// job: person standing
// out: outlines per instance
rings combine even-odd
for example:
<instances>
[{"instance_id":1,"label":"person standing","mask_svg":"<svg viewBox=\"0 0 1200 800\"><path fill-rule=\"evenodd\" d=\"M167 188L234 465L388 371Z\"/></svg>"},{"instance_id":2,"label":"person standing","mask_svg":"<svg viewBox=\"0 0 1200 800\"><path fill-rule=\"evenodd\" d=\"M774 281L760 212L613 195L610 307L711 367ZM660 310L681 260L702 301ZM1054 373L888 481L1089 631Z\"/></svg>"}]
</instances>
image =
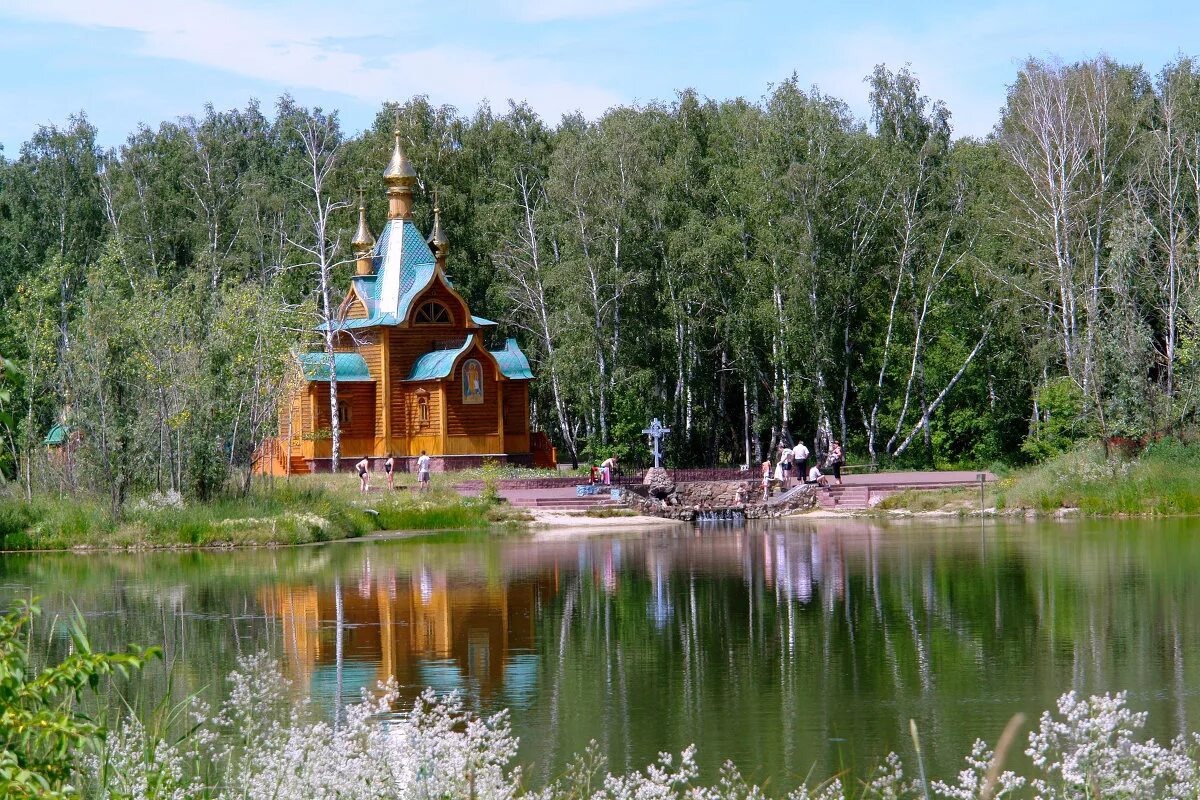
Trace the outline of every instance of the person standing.
<instances>
[{"instance_id":1,"label":"person standing","mask_svg":"<svg viewBox=\"0 0 1200 800\"><path fill-rule=\"evenodd\" d=\"M368 458L364 456L361 460L356 463L355 467L358 473L360 480L360 492L365 493L369 491L369 462Z\"/></svg>"},{"instance_id":2,"label":"person standing","mask_svg":"<svg viewBox=\"0 0 1200 800\"><path fill-rule=\"evenodd\" d=\"M420 456L417 461L419 486L422 491L428 490L430 483L430 459L425 450L422 450Z\"/></svg>"},{"instance_id":3,"label":"person standing","mask_svg":"<svg viewBox=\"0 0 1200 800\"><path fill-rule=\"evenodd\" d=\"M833 473L834 478L839 486L842 484L841 475L841 471L844 464L844 453L839 441L834 439L829 454L829 465Z\"/></svg>"},{"instance_id":4,"label":"person standing","mask_svg":"<svg viewBox=\"0 0 1200 800\"><path fill-rule=\"evenodd\" d=\"M779 444L780 456L780 465L782 469L782 477L783 481L782 485L784 492L790 488L790 483L794 466L794 450L786 443Z\"/></svg>"},{"instance_id":5,"label":"person standing","mask_svg":"<svg viewBox=\"0 0 1200 800\"><path fill-rule=\"evenodd\" d=\"M390 452L384 464L384 467L387 478L389 489L394 490L394 472L395 464L393 455Z\"/></svg>"},{"instance_id":6,"label":"person standing","mask_svg":"<svg viewBox=\"0 0 1200 800\"><path fill-rule=\"evenodd\" d=\"M771 476L771 465L769 460L762 461L761 470L761 483L764 501L769 495Z\"/></svg>"},{"instance_id":7,"label":"person standing","mask_svg":"<svg viewBox=\"0 0 1200 800\"><path fill-rule=\"evenodd\" d=\"M798 441L793 449L793 467L798 478L802 481L807 480L808 470L808 460L810 453L802 440Z\"/></svg>"},{"instance_id":8,"label":"person standing","mask_svg":"<svg viewBox=\"0 0 1200 800\"><path fill-rule=\"evenodd\" d=\"M601 473L603 485L607 486L611 485L612 474L617 462L616 456L612 456L601 463Z\"/></svg>"}]
</instances>

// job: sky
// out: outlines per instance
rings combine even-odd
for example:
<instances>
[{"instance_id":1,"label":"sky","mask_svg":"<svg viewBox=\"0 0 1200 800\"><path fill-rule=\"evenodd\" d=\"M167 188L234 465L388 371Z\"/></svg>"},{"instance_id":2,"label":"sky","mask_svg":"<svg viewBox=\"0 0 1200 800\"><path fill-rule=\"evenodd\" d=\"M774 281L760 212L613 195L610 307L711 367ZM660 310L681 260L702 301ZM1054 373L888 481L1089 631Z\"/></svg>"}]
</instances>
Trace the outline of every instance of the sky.
<instances>
[{"instance_id":1,"label":"sky","mask_svg":"<svg viewBox=\"0 0 1200 800\"><path fill-rule=\"evenodd\" d=\"M758 100L794 72L802 83L843 99L863 119L868 115L865 77L879 62L895 68L908 64L921 80L923 93L948 103L956 136L984 136L990 131L1021 63L1030 56L1071 61L1106 53L1120 62L1143 64L1152 75L1179 54L1200 55L1200 2L1110 2L1106 0L1058 0L1054 2L915 2L684 0L492 0L483 3L440 0L0 0L0 144L11 159L40 124L64 124L70 114L84 111L99 130L100 145L118 147L135 128L202 112L207 102L220 109L243 107L255 97L268 109L285 92L302 104L339 110L344 126L353 133L369 126L383 102L421 94L470 114L484 101L502 112L510 99L526 101L550 123L577 109L592 119L617 104L670 101L685 87L717 100L737 97Z\"/></svg>"}]
</instances>

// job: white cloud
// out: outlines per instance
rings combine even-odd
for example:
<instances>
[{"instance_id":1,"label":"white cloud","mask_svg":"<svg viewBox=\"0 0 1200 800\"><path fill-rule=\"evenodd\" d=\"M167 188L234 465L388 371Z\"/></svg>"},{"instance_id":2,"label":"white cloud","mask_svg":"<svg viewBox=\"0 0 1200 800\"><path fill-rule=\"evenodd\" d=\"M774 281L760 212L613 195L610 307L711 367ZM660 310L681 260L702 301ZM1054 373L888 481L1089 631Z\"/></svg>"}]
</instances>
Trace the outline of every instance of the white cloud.
<instances>
[{"instance_id":1,"label":"white cloud","mask_svg":"<svg viewBox=\"0 0 1200 800\"><path fill-rule=\"evenodd\" d=\"M418 50L376 45L366 54L339 46L338 41L367 34L386 40L389 31L379 29L383 20L353 4L325 4L300 11L271 11L238 7L213 0L116 0L102 4L60 0L16 0L6 8L9 13L29 19L89 27L128 30L140 35L141 54L196 64L290 87L314 89L343 94L373 103L427 93L434 102L472 108L482 99L526 101L550 121L575 109L593 117L621 100L617 94L600 86L575 82L561 75L554 65L538 58L502 56L470 48L433 43ZM403 23L403 15L389 18ZM396 31L402 37L411 31Z\"/></svg>"}]
</instances>

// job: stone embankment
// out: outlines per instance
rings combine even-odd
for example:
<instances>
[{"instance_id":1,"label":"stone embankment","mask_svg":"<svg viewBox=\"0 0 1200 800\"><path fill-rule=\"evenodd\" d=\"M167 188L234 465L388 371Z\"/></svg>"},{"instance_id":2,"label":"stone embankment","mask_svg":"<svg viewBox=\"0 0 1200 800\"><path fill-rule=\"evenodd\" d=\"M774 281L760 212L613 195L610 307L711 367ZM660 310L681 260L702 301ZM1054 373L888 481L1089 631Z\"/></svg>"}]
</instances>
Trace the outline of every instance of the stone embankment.
<instances>
[{"instance_id":1,"label":"stone embankment","mask_svg":"<svg viewBox=\"0 0 1200 800\"><path fill-rule=\"evenodd\" d=\"M753 499L755 487L747 480L694 481L674 483L665 470L650 469L647 473L641 486L630 487L624 496L629 506L643 514L684 521L691 521L707 513L739 512L747 519L775 518L814 508L818 504L814 487L802 486L764 502L762 498Z\"/></svg>"}]
</instances>

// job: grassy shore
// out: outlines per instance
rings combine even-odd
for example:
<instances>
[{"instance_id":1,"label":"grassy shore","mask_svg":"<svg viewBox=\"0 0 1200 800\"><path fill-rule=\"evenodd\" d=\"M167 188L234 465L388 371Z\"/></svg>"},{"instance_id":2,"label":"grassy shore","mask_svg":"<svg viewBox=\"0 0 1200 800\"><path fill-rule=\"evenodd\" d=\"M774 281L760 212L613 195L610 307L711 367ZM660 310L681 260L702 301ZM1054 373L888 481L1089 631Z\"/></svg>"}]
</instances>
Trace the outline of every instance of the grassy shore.
<instances>
[{"instance_id":1,"label":"grassy shore","mask_svg":"<svg viewBox=\"0 0 1200 800\"><path fill-rule=\"evenodd\" d=\"M1098 442L1083 443L1073 450L1033 466L1014 470L986 489L985 506L995 508L998 513L1050 515L1069 508L1090 516L1155 516L1200 514L1200 445L1165 439L1150 445L1134 456L1108 451ZM916 513L932 511L970 513L979 510L979 492L977 486L952 489L901 492L884 500L876 509L882 512L902 510Z\"/></svg>"},{"instance_id":2,"label":"grassy shore","mask_svg":"<svg viewBox=\"0 0 1200 800\"><path fill-rule=\"evenodd\" d=\"M293 545L353 538L381 530L448 530L481 529L494 524L520 523L524 515L487 497L465 499L450 487L464 476L439 476L429 492L418 492L405 475L399 478L396 490L389 490L383 480L377 478L369 494L357 492L357 478L352 475L321 475L257 482L247 496L231 496L204 503L154 495L131 501L117 518L102 498L83 496L35 496L31 503L17 497L0 497L0 550L95 548L207 547L218 546Z\"/></svg>"}]
</instances>

